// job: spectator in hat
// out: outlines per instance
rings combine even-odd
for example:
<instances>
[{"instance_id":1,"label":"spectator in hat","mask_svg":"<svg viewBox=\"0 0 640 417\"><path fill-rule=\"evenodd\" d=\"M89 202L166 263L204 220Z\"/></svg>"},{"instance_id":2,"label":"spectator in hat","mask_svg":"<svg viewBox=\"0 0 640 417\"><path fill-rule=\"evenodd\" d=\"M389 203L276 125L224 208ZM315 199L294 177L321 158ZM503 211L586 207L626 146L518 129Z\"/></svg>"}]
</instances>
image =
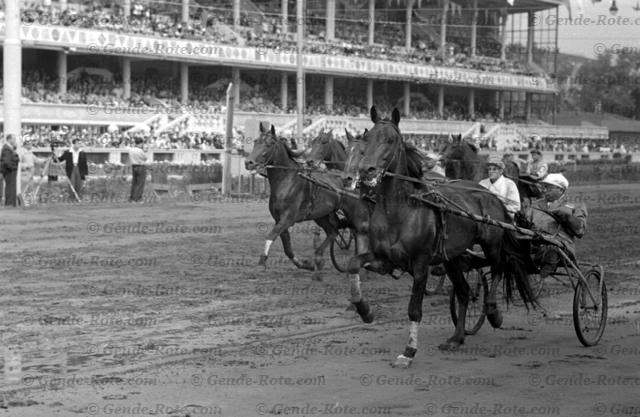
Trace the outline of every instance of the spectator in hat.
<instances>
[{"instance_id":1,"label":"spectator in hat","mask_svg":"<svg viewBox=\"0 0 640 417\"><path fill-rule=\"evenodd\" d=\"M543 197L533 202L526 215L533 225L534 230L548 234L557 239L564 244L566 249L575 261L575 238L580 238L586 233L588 211L583 203L569 203L566 191L569 185L568 181L561 173L553 173L546 176L540 183L543 193ZM555 271L562 258L555 245L540 244L535 248L534 263L540 267L540 276L544 278Z\"/></svg>"},{"instance_id":2,"label":"spectator in hat","mask_svg":"<svg viewBox=\"0 0 640 417\"><path fill-rule=\"evenodd\" d=\"M83 187L83 182L88 174L88 166L85 152L80 149L80 143L79 139L75 138L72 141L72 146L67 150L65 150L61 156L56 158L54 154L54 162L65 162L65 170L66 174L70 180L72 186L78 196L79 199L82 199Z\"/></svg>"},{"instance_id":3,"label":"spectator in hat","mask_svg":"<svg viewBox=\"0 0 640 417\"><path fill-rule=\"evenodd\" d=\"M19 164L19 156L16 151L17 147L16 136L12 134L8 134L0 155L0 170L2 173L4 180L5 188L4 186L5 202L5 206L17 206L16 185L17 187L17 175Z\"/></svg>"},{"instance_id":4,"label":"spectator in hat","mask_svg":"<svg viewBox=\"0 0 640 417\"><path fill-rule=\"evenodd\" d=\"M144 164L147 160L147 156L143 148L143 139L138 136L135 140L135 146L129 149L129 159L132 169L132 180L130 197L129 202L142 202L145 182L146 178L146 168Z\"/></svg>"},{"instance_id":5,"label":"spectator in hat","mask_svg":"<svg viewBox=\"0 0 640 417\"><path fill-rule=\"evenodd\" d=\"M497 195L504 204L508 212L512 219L514 218L516 212L520 211L520 196L516 184L511 179L507 178L503 175L505 165L501 157L495 155L490 157L487 164L488 166L488 178L481 180L479 184L487 189Z\"/></svg>"},{"instance_id":6,"label":"spectator in hat","mask_svg":"<svg viewBox=\"0 0 640 417\"><path fill-rule=\"evenodd\" d=\"M542 160L542 154L540 150L535 148L531 150L531 154L532 160L529 164L527 168L527 173L531 178L535 180L539 180L543 178L547 175L548 169L548 164Z\"/></svg>"}]
</instances>

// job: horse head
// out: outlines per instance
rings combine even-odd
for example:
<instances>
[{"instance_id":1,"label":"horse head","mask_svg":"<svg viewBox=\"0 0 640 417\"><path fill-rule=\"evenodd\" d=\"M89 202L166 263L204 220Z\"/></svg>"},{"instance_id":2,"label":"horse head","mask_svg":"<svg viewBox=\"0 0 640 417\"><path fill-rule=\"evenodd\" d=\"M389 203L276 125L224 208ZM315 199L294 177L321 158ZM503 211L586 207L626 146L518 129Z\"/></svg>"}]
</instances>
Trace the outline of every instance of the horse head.
<instances>
[{"instance_id":1,"label":"horse head","mask_svg":"<svg viewBox=\"0 0 640 417\"><path fill-rule=\"evenodd\" d=\"M450 141L440 148L440 152L444 161L446 177L455 179L478 180L477 176L482 172L482 169L486 162L478 153L478 149L472 144L462 139L462 134L450 136Z\"/></svg>"},{"instance_id":2,"label":"horse head","mask_svg":"<svg viewBox=\"0 0 640 417\"><path fill-rule=\"evenodd\" d=\"M381 180L385 172L393 172L401 174L406 173L407 168L406 163L404 143L398 127L400 119L400 114L397 108L393 109L391 120L381 119L378 114L376 108L372 107L370 112L372 121L375 125L363 137L366 143L363 155L358 165L358 171L361 182L370 187L376 186Z\"/></svg>"},{"instance_id":3,"label":"horse head","mask_svg":"<svg viewBox=\"0 0 640 417\"><path fill-rule=\"evenodd\" d=\"M262 169L266 167L267 165L277 163L280 158L279 153L280 155L283 151L288 152L288 147L282 138L277 137L273 124L269 130L260 125L260 135L254 142L253 150L252 151L245 161L245 167L247 170Z\"/></svg>"},{"instance_id":4,"label":"horse head","mask_svg":"<svg viewBox=\"0 0 640 417\"><path fill-rule=\"evenodd\" d=\"M331 142L333 139L332 131L326 131L322 129L315 138L310 141L309 148L306 153L306 164L315 168L321 167L323 163L332 159L331 150Z\"/></svg>"},{"instance_id":5,"label":"horse head","mask_svg":"<svg viewBox=\"0 0 640 417\"><path fill-rule=\"evenodd\" d=\"M367 133L369 129L365 129L364 133L355 137L347 130L345 129L347 140L347 144L346 151L348 156L345 162L344 173L344 186L353 190L355 189L359 180L358 170L358 166L363 155L366 144L364 137Z\"/></svg>"}]
</instances>

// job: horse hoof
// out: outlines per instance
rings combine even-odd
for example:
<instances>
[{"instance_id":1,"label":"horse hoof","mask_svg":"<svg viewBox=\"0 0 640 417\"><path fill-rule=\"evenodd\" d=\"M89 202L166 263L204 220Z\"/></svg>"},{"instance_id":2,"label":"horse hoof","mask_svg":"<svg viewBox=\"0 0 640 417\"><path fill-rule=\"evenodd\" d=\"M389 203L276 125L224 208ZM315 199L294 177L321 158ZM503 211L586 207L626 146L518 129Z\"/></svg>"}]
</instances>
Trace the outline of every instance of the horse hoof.
<instances>
[{"instance_id":1,"label":"horse hoof","mask_svg":"<svg viewBox=\"0 0 640 417\"><path fill-rule=\"evenodd\" d=\"M438 348L442 351L446 351L453 352L458 350L460 346L461 343L457 343L452 341L447 341L447 342L440 344Z\"/></svg>"},{"instance_id":2,"label":"horse hoof","mask_svg":"<svg viewBox=\"0 0 640 417\"><path fill-rule=\"evenodd\" d=\"M324 266L325 261L322 259L319 260L315 262L316 270L322 270Z\"/></svg>"},{"instance_id":3,"label":"horse hoof","mask_svg":"<svg viewBox=\"0 0 640 417\"><path fill-rule=\"evenodd\" d=\"M405 356L401 353L391 365L394 368L408 369L411 364L413 359Z\"/></svg>"},{"instance_id":4,"label":"horse hoof","mask_svg":"<svg viewBox=\"0 0 640 417\"><path fill-rule=\"evenodd\" d=\"M312 262L306 259L301 262L300 267L307 270L314 271L314 266Z\"/></svg>"},{"instance_id":5,"label":"horse hoof","mask_svg":"<svg viewBox=\"0 0 640 417\"><path fill-rule=\"evenodd\" d=\"M264 266L266 269L266 266L267 256L263 255L261 255L259 259L258 266Z\"/></svg>"},{"instance_id":6,"label":"horse hoof","mask_svg":"<svg viewBox=\"0 0 640 417\"><path fill-rule=\"evenodd\" d=\"M495 305L487 307L487 320L489 320L489 324L495 329L501 328L499 327L502 326L502 314Z\"/></svg>"},{"instance_id":7,"label":"horse hoof","mask_svg":"<svg viewBox=\"0 0 640 417\"><path fill-rule=\"evenodd\" d=\"M323 274L317 270L312 273L312 280L315 281L322 282L323 280Z\"/></svg>"},{"instance_id":8,"label":"horse hoof","mask_svg":"<svg viewBox=\"0 0 640 417\"><path fill-rule=\"evenodd\" d=\"M374 314L370 312L370 313L363 316L362 317L363 322L369 324L373 322L374 320Z\"/></svg>"}]
</instances>

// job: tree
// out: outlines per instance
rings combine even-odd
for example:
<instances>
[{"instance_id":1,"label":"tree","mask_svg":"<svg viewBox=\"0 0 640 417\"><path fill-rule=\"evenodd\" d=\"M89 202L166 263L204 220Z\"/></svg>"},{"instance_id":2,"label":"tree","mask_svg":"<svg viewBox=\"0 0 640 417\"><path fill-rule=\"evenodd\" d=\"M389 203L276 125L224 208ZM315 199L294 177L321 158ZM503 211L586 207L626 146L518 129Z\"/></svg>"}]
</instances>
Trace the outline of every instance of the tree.
<instances>
[{"instance_id":1,"label":"tree","mask_svg":"<svg viewBox=\"0 0 640 417\"><path fill-rule=\"evenodd\" d=\"M597 102L601 101L602 111L617 114L628 117L640 118L640 73L637 69L640 64L640 52L628 53L621 52L616 54L609 51L599 56L596 60L584 64L579 71L576 82L582 86L579 94L581 110L593 112Z\"/></svg>"}]
</instances>

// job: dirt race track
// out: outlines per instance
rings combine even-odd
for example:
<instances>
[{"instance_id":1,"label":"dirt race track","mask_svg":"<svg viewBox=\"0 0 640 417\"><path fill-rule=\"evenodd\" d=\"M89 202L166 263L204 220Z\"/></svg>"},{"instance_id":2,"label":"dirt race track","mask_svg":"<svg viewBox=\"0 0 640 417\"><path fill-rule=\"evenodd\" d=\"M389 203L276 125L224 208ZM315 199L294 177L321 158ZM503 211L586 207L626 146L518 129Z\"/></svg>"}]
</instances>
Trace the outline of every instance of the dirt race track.
<instances>
[{"instance_id":1,"label":"dirt race track","mask_svg":"<svg viewBox=\"0 0 640 417\"><path fill-rule=\"evenodd\" d=\"M320 282L308 272L297 270L284 257L280 242L273 246L267 271L256 266L264 235L272 223L265 201L178 203L30 207L23 210L1 209L0 337L4 363L0 377L0 415L17 416L249 416L383 415L406 416L441 415L533 415L584 416L640 415L640 288L636 277L639 263L640 186L578 187L572 195L590 206L589 232L578 246L579 259L605 264L609 298L609 320L603 339L597 347L584 348L576 338L571 317L572 290L550 282L542 302L547 314L510 305L502 329L494 330L486 323L476 336L469 336L459 353L441 353L436 347L452 333L447 295L426 296L417 357L409 370L392 369L389 364L403 349L408 337L407 308L411 281L406 276L397 281L372 274L361 285L377 316L373 324L363 324L355 312L348 309L349 284L331 265L328 257ZM309 257L313 238L311 223L302 223L292 231L295 253Z\"/></svg>"}]
</instances>

